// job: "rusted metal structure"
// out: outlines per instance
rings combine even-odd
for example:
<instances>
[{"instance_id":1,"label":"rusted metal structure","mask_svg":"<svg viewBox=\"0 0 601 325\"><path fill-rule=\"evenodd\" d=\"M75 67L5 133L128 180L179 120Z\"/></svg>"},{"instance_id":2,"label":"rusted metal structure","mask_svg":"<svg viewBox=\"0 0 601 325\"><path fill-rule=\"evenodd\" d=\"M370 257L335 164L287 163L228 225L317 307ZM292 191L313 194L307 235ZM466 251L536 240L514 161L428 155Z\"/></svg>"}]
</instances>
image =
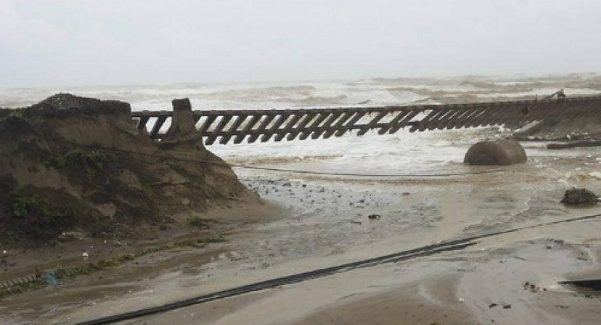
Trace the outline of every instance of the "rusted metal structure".
<instances>
[{"instance_id":1,"label":"rusted metal structure","mask_svg":"<svg viewBox=\"0 0 601 325\"><path fill-rule=\"evenodd\" d=\"M380 134L391 134L408 127L410 132L419 131L467 128L494 125L502 125L514 129L550 116L563 116L570 117L597 111L601 112L601 96L567 98L557 95L557 99L530 100L441 105L425 105L364 107L258 110L194 110L193 115L197 129L205 139L205 144L210 145L217 141L222 144L230 143L254 142L258 140L262 142L301 139L299 140L338 137L350 131L360 136L372 130ZM173 116L173 111L138 111L132 113L132 117L138 120L138 129L147 129L152 139L162 140Z\"/></svg>"}]
</instances>

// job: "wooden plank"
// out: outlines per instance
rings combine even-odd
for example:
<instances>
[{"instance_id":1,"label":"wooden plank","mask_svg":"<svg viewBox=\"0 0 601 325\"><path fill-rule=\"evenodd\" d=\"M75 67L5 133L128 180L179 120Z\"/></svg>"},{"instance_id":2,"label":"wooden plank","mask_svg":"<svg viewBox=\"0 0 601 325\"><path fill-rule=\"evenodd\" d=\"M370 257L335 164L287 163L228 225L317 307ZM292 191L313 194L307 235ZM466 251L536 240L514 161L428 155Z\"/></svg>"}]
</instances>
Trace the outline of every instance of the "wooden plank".
<instances>
[{"instance_id":1,"label":"wooden plank","mask_svg":"<svg viewBox=\"0 0 601 325\"><path fill-rule=\"evenodd\" d=\"M466 117L480 110L480 107L474 106L472 108L466 109L461 111L448 119L446 129L454 129L458 128L462 126Z\"/></svg>"},{"instance_id":2,"label":"wooden plank","mask_svg":"<svg viewBox=\"0 0 601 325\"><path fill-rule=\"evenodd\" d=\"M397 132L402 128L403 128L416 116L421 112L417 110L413 110L408 114L400 121L389 130L389 134L393 134Z\"/></svg>"},{"instance_id":3,"label":"wooden plank","mask_svg":"<svg viewBox=\"0 0 601 325\"><path fill-rule=\"evenodd\" d=\"M323 113L320 112L318 117L305 129L307 130L302 131L299 137L300 140L304 140L318 127L321 122L329 116L333 114L325 112Z\"/></svg>"},{"instance_id":4,"label":"wooden plank","mask_svg":"<svg viewBox=\"0 0 601 325\"><path fill-rule=\"evenodd\" d=\"M302 117L307 116L307 114L302 113L298 113L296 114L292 114L292 117L289 122L286 123L285 127L280 130L282 131L278 131L276 137L275 135L274 141L278 142L282 140L293 128Z\"/></svg>"},{"instance_id":5,"label":"wooden plank","mask_svg":"<svg viewBox=\"0 0 601 325\"><path fill-rule=\"evenodd\" d=\"M337 130L335 133L335 136L338 137L342 136L345 132L352 130L355 126L355 125L361 118L367 114L367 111L356 111L355 114L349 121L346 125L344 129Z\"/></svg>"},{"instance_id":6,"label":"wooden plank","mask_svg":"<svg viewBox=\"0 0 601 325\"><path fill-rule=\"evenodd\" d=\"M473 107L471 108L463 111L458 114L454 115L453 117L448 119L447 124L448 124L447 129L458 129L464 126L467 121L469 121L472 116L478 115L482 112L482 108L480 107Z\"/></svg>"},{"instance_id":7,"label":"wooden plank","mask_svg":"<svg viewBox=\"0 0 601 325\"><path fill-rule=\"evenodd\" d=\"M323 134L323 138L326 139L332 136L337 131L345 129L343 125L347 121L356 113L354 112L345 112L336 122L332 127Z\"/></svg>"},{"instance_id":8,"label":"wooden plank","mask_svg":"<svg viewBox=\"0 0 601 325\"><path fill-rule=\"evenodd\" d=\"M253 134L248 138L248 142L250 143L254 143L257 139L259 136L259 134L263 134L265 131L265 129L268 125L276 116L275 114L271 114L269 115L265 115L265 117L259 126L256 130L257 132Z\"/></svg>"},{"instance_id":9,"label":"wooden plank","mask_svg":"<svg viewBox=\"0 0 601 325\"><path fill-rule=\"evenodd\" d=\"M343 113L344 112L338 112L336 113L332 113L324 122L322 127L314 131L311 135L311 139L316 139L320 137L322 133L323 133L332 128L331 123L332 123L340 117Z\"/></svg>"},{"instance_id":10,"label":"wooden plank","mask_svg":"<svg viewBox=\"0 0 601 325\"><path fill-rule=\"evenodd\" d=\"M446 114L444 114L431 123L428 129L431 130L437 129L440 130L444 129L448 124L451 119L462 111L460 108L449 108Z\"/></svg>"},{"instance_id":11,"label":"wooden plank","mask_svg":"<svg viewBox=\"0 0 601 325\"><path fill-rule=\"evenodd\" d=\"M299 124L299 125L291 130L289 135L287 136L287 140L290 141L295 139L296 137L300 132L305 130L307 125L320 113L306 113L306 114L302 116L304 117L302 121Z\"/></svg>"},{"instance_id":12,"label":"wooden plank","mask_svg":"<svg viewBox=\"0 0 601 325\"><path fill-rule=\"evenodd\" d=\"M237 116L232 125L228 128L227 133L226 135L222 136L220 140L220 144L227 144L234 133L234 132L238 130L239 127L242 123L247 117L247 115L242 114Z\"/></svg>"},{"instance_id":13,"label":"wooden plank","mask_svg":"<svg viewBox=\"0 0 601 325\"><path fill-rule=\"evenodd\" d=\"M367 124L361 127L357 134L358 135L360 136L365 134L366 132L375 127L377 122L383 118L388 112L384 111L380 111L377 115L370 120Z\"/></svg>"},{"instance_id":14,"label":"wooden plank","mask_svg":"<svg viewBox=\"0 0 601 325\"><path fill-rule=\"evenodd\" d=\"M212 123L216 120L217 116L208 116L206 120L204 121L199 129L199 132L204 135L205 135Z\"/></svg>"},{"instance_id":15,"label":"wooden plank","mask_svg":"<svg viewBox=\"0 0 601 325\"><path fill-rule=\"evenodd\" d=\"M280 127L290 116L290 114L282 114L277 117L277 118L274 124L268 129L265 132L261 138L261 142L266 142L278 131Z\"/></svg>"},{"instance_id":16,"label":"wooden plank","mask_svg":"<svg viewBox=\"0 0 601 325\"><path fill-rule=\"evenodd\" d=\"M139 130L146 129L146 125L150 117L148 116L144 116L140 117L138 122L137 125L137 129Z\"/></svg>"},{"instance_id":17,"label":"wooden plank","mask_svg":"<svg viewBox=\"0 0 601 325\"><path fill-rule=\"evenodd\" d=\"M149 134L150 138L152 139L156 138L157 135L167 118L169 116L159 116L156 121L151 130Z\"/></svg>"},{"instance_id":18,"label":"wooden plank","mask_svg":"<svg viewBox=\"0 0 601 325\"><path fill-rule=\"evenodd\" d=\"M242 142L244 138L248 135L248 133L261 118L264 115L260 114L256 114L254 112L250 120L244 127L242 130L242 132L235 136L234 141L235 144L238 144Z\"/></svg>"},{"instance_id":19,"label":"wooden plank","mask_svg":"<svg viewBox=\"0 0 601 325\"><path fill-rule=\"evenodd\" d=\"M386 133L387 132L393 127L404 117L411 112L407 110L402 110L404 111L399 111L395 117L385 126L379 129L377 133L381 135Z\"/></svg>"}]
</instances>

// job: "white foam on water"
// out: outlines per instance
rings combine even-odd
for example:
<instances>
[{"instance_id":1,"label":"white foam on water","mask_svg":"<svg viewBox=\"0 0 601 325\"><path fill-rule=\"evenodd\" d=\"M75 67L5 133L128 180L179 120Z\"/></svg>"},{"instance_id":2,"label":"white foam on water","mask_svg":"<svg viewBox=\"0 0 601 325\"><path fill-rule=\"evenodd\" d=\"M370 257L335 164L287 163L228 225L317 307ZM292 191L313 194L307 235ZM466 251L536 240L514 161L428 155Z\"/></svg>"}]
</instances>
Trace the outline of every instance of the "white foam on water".
<instances>
[{"instance_id":1,"label":"white foam on water","mask_svg":"<svg viewBox=\"0 0 601 325\"><path fill-rule=\"evenodd\" d=\"M479 90L478 98L486 99L477 83L463 83L461 78L438 79L406 79L373 79L354 81L285 82L219 85L187 84L148 86L67 87L50 89L35 88L21 89L0 89L0 107L23 107L40 101L56 92L68 92L76 95L104 99L114 99L129 102L134 110L171 110L171 99L189 97L194 109L281 109L290 108L404 105L426 98L419 94L419 89L440 90L454 94ZM421 172L435 172L446 169L458 170L468 168L460 164L468 147L475 142L499 134L506 134L507 130L500 129L494 133L484 129L434 131L413 134L404 129L393 135L378 135L373 131L360 137L351 134L327 139L289 141L246 144L211 145L207 147L227 160L250 163L260 161L268 165L281 165L322 171L383 174ZM548 87L541 87L528 91L495 93L492 89L490 97L542 96L553 93L558 89ZM579 89L565 89L566 93L589 94L597 93L594 89L583 88ZM517 84L521 81L500 80L495 84L504 85ZM489 78L483 82L494 83Z\"/></svg>"},{"instance_id":2,"label":"white foam on water","mask_svg":"<svg viewBox=\"0 0 601 325\"><path fill-rule=\"evenodd\" d=\"M465 170L465 167L460 165L469 146L474 143L474 139L483 138L489 136L485 130L479 129L466 130L436 131L420 133L411 133L407 130L402 130L392 135L379 135L375 132L371 132L363 136L347 135L337 138L284 142L270 142L259 144L213 145L208 148L227 160L245 163L252 163L257 160L271 166L285 165L289 168L301 168L314 171L327 172L373 174L389 174L432 173L440 171L450 172L449 168Z\"/></svg>"}]
</instances>

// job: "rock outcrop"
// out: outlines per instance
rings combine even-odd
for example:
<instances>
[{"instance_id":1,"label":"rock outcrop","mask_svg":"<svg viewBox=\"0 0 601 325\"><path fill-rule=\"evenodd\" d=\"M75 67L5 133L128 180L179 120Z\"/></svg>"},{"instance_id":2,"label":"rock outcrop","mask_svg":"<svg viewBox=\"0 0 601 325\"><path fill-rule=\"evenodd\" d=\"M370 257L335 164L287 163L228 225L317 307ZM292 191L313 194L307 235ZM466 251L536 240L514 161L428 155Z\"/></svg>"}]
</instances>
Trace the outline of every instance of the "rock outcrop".
<instances>
[{"instance_id":1,"label":"rock outcrop","mask_svg":"<svg viewBox=\"0 0 601 325\"><path fill-rule=\"evenodd\" d=\"M77 230L96 236L112 236L115 232L124 231L137 224L156 224L179 214L194 211L202 211L230 200L258 200L255 194L246 189L226 163L206 149L187 118L178 116L191 116L189 109L175 110L174 126L163 143L156 143L149 138L146 130L138 130L130 115L131 109L128 103L77 97L69 94L58 94L30 107L0 112L0 226L0 242L12 243L21 241L40 242L54 239L64 231Z\"/></svg>"},{"instance_id":2,"label":"rock outcrop","mask_svg":"<svg viewBox=\"0 0 601 325\"><path fill-rule=\"evenodd\" d=\"M563 198L562 197L561 203L568 205L593 205L598 203L598 196L590 190L583 188L573 188L566 191Z\"/></svg>"},{"instance_id":3,"label":"rock outcrop","mask_svg":"<svg viewBox=\"0 0 601 325\"><path fill-rule=\"evenodd\" d=\"M464 158L464 163L472 165L507 165L526 162L527 158L526 154L522 146L517 141L509 140L499 140L495 141L485 141L479 142L470 147Z\"/></svg>"}]
</instances>

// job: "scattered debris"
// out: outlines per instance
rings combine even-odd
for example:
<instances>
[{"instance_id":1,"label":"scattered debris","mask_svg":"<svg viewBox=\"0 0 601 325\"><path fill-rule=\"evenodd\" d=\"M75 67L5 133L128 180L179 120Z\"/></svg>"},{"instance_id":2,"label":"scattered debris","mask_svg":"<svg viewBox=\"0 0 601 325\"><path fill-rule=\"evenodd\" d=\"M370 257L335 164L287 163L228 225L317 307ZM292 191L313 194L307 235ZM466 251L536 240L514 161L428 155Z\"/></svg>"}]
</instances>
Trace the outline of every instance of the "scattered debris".
<instances>
[{"instance_id":1,"label":"scattered debris","mask_svg":"<svg viewBox=\"0 0 601 325\"><path fill-rule=\"evenodd\" d=\"M372 214L367 217L371 220L379 220L381 219L381 215L376 214Z\"/></svg>"},{"instance_id":2,"label":"scattered debris","mask_svg":"<svg viewBox=\"0 0 601 325\"><path fill-rule=\"evenodd\" d=\"M208 222L209 221L198 216L191 216L186 219L187 224L192 227L195 227L203 229L208 229L209 227Z\"/></svg>"},{"instance_id":3,"label":"scattered debris","mask_svg":"<svg viewBox=\"0 0 601 325\"><path fill-rule=\"evenodd\" d=\"M566 191L563 198L560 202L569 205L592 205L598 203L598 196L590 190L583 188L573 188Z\"/></svg>"},{"instance_id":4,"label":"scattered debris","mask_svg":"<svg viewBox=\"0 0 601 325\"><path fill-rule=\"evenodd\" d=\"M83 240L85 237L83 233L74 231L70 231L68 232L63 232L58 236L58 240L62 242L66 242L78 240Z\"/></svg>"},{"instance_id":5,"label":"scattered debris","mask_svg":"<svg viewBox=\"0 0 601 325\"><path fill-rule=\"evenodd\" d=\"M52 274L48 274L45 276L45 280L48 285L54 285L54 286L58 285L58 280L56 276Z\"/></svg>"},{"instance_id":6,"label":"scattered debris","mask_svg":"<svg viewBox=\"0 0 601 325\"><path fill-rule=\"evenodd\" d=\"M565 149L577 147L590 147L601 146L601 141L599 140L584 140L580 141L575 141L564 143L551 143L547 144L547 149ZM570 138L568 138L568 140L573 140ZM565 136L568 137L569 135Z\"/></svg>"},{"instance_id":7,"label":"scattered debris","mask_svg":"<svg viewBox=\"0 0 601 325\"><path fill-rule=\"evenodd\" d=\"M543 289L527 281L523 284L523 289L526 290L528 290L532 292L546 291L546 289Z\"/></svg>"},{"instance_id":8,"label":"scattered debris","mask_svg":"<svg viewBox=\"0 0 601 325\"><path fill-rule=\"evenodd\" d=\"M601 179L601 173L599 172L592 172L588 174L590 175L589 176L599 179Z\"/></svg>"},{"instance_id":9,"label":"scattered debris","mask_svg":"<svg viewBox=\"0 0 601 325\"><path fill-rule=\"evenodd\" d=\"M601 291L601 279L585 279L583 280L573 280L563 281L559 282L559 284L564 285L569 285L574 286L579 288L590 289L596 291Z\"/></svg>"}]
</instances>

